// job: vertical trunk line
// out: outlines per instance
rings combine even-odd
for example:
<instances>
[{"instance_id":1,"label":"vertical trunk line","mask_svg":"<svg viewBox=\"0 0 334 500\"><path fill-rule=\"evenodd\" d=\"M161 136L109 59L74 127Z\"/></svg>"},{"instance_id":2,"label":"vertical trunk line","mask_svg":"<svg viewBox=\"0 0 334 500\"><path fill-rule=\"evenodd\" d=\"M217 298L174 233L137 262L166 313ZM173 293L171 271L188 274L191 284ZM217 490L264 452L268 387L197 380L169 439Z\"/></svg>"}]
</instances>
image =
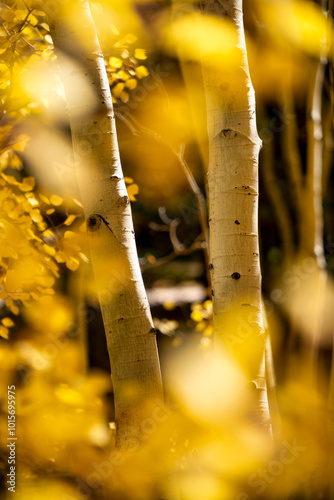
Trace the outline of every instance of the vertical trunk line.
<instances>
[{"instance_id":1,"label":"vertical trunk line","mask_svg":"<svg viewBox=\"0 0 334 500\"><path fill-rule=\"evenodd\" d=\"M322 98L322 92L325 68L325 61L322 57L313 69L313 75L308 97L307 108L307 140L308 147L307 156L306 175L303 200L300 223L301 241L301 248L302 252L316 258L318 267L324 269L325 265L323 243L323 221L322 198L322 175L323 153L322 108L321 110Z\"/></svg>"},{"instance_id":2,"label":"vertical trunk line","mask_svg":"<svg viewBox=\"0 0 334 500\"><path fill-rule=\"evenodd\" d=\"M310 378L312 384L316 385L317 367L318 354L322 323L323 311L323 302L327 279L323 240L323 219L322 196L323 150L322 107L322 94L325 71L326 59L322 56L313 68L313 74L309 91L307 105L307 159L303 201L300 220L300 230L301 234L300 247L300 257L310 256L315 259L317 268L314 274L312 291L315 297L314 307L315 309L313 329L313 334L311 340L309 363L310 363Z\"/></svg>"},{"instance_id":3,"label":"vertical trunk line","mask_svg":"<svg viewBox=\"0 0 334 500\"><path fill-rule=\"evenodd\" d=\"M258 157L261 144L257 131L255 115L255 97L249 73L243 25L242 0L232 0L224 3L207 0L201 7L203 15L215 15L229 22L235 31L237 41L234 50L235 59L227 70L214 67L202 60L204 87L207 105L207 121L209 145L209 164L208 168L211 271L213 290L213 316L214 336L216 344L229 348L239 361L254 389L258 419L263 426L270 428L270 420L265 375L265 335L261 299L261 276L259 258L258 225Z\"/></svg>"},{"instance_id":4,"label":"vertical trunk line","mask_svg":"<svg viewBox=\"0 0 334 500\"><path fill-rule=\"evenodd\" d=\"M141 432L142 422L149 401L157 398L162 399L162 384L153 323L139 265L134 235L131 210L120 162L112 100L103 57L87 0L73 0L70 6L76 15L75 24L59 2L54 16L49 16L49 24L65 90L76 163L76 172L86 219L91 259L99 290L99 296L111 367L111 375L115 396L116 430L116 445L127 449Z\"/></svg>"}]
</instances>

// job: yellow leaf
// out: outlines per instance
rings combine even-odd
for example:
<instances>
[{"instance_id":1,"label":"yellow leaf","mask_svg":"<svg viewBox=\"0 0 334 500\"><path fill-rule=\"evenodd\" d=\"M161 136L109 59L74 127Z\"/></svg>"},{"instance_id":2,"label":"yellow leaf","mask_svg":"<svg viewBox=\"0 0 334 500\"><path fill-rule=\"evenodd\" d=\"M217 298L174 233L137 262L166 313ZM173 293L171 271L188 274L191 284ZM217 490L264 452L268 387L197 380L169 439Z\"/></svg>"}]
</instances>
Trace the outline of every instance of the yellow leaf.
<instances>
[{"instance_id":1,"label":"yellow leaf","mask_svg":"<svg viewBox=\"0 0 334 500\"><path fill-rule=\"evenodd\" d=\"M137 78L141 79L149 75L149 73L146 67L142 65L136 68L135 69L136 74Z\"/></svg>"},{"instance_id":2,"label":"yellow leaf","mask_svg":"<svg viewBox=\"0 0 334 500\"><path fill-rule=\"evenodd\" d=\"M212 312L212 301L210 300L206 300L203 304L204 308L210 312Z\"/></svg>"},{"instance_id":3,"label":"yellow leaf","mask_svg":"<svg viewBox=\"0 0 334 500\"><path fill-rule=\"evenodd\" d=\"M126 87L130 89L131 90L137 87L137 80L134 78L130 78L130 79L126 81L125 86Z\"/></svg>"},{"instance_id":4,"label":"yellow leaf","mask_svg":"<svg viewBox=\"0 0 334 500\"><path fill-rule=\"evenodd\" d=\"M55 256L55 260L59 263L63 263L66 262L66 254L64 252L60 251L58 252L57 252Z\"/></svg>"},{"instance_id":5,"label":"yellow leaf","mask_svg":"<svg viewBox=\"0 0 334 500\"><path fill-rule=\"evenodd\" d=\"M114 73L108 73L108 77L109 85L111 86L117 79Z\"/></svg>"},{"instance_id":6,"label":"yellow leaf","mask_svg":"<svg viewBox=\"0 0 334 500\"><path fill-rule=\"evenodd\" d=\"M6 301L6 305L10 310L13 314L18 315L19 313L19 308L14 304L13 299L12 300L11 298Z\"/></svg>"},{"instance_id":7,"label":"yellow leaf","mask_svg":"<svg viewBox=\"0 0 334 500\"><path fill-rule=\"evenodd\" d=\"M129 177L124 177L124 180L126 184L130 184L133 183L133 179Z\"/></svg>"},{"instance_id":8,"label":"yellow leaf","mask_svg":"<svg viewBox=\"0 0 334 500\"><path fill-rule=\"evenodd\" d=\"M40 206L39 205L39 203L37 199L36 199L30 191L26 196L30 204L34 207ZM32 195L32 196L27 197L29 196L27 195ZM22 191L21 185L20 188Z\"/></svg>"},{"instance_id":9,"label":"yellow leaf","mask_svg":"<svg viewBox=\"0 0 334 500\"><path fill-rule=\"evenodd\" d=\"M64 222L64 225L68 226L72 224L73 222L77 217L77 215L72 214L68 216Z\"/></svg>"},{"instance_id":10,"label":"yellow leaf","mask_svg":"<svg viewBox=\"0 0 334 500\"><path fill-rule=\"evenodd\" d=\"M138 38L134 35L130 33L127 33L122 39L117 42L117 44L121 45L134 43L137 39Z\"/></svg>"},{"instance_id":11,"label":"yellow leaf","mask_svg":"<svg viewBox=\"0 0 334 500\"><path fill-rule=\"evenodd\" d=\"M119 98L121 95L123 91L124 87L124 83L121 83L121 82L117 84L111 89L112 94L116 97Z\"/></svg>"},{"instance_id":12,"label":"yellow leaf","mask_svg":"<svg viewBox=\"0 0 334 500\"><path fill-rule=\"evenodd\" d=\"M40 210L36 209L33 209L31 212L31 217L33 221L33 222L37 223L41 223L43 222L43 218L41 214Z\"/></svg>"},{"instance_id":13,"label":"yellow leaf","mask_svg":"<svg viewBox=\"0 0 334 500\"><path fill-rule=\"evenodd\" d=\"M54 240L55 238L55 234L49 229L48 229L43 232L43 237L45 238Z\"/></svg>"},{"instance_id":14,"label":"yellow leaf","mask_svg":"<svg viewBox=\"0 0 334 500\"><path fill-rule=\"evenodd\" d=\"M8 339L9 331L8 329L1 325L0 326L0 337L5 338L3 339Z\"/></svg>"},{"instance_id":15,"label":"yellow leaf","mask_svg":"<svg viewBox=\"0 0 334 500\"><path fill-rule=\"evenodd\" d=\"M203 332L203 335L207 337L210 337L212 335L213 331L213 330L212 326L208 325L210 326L207 326Z\"/></svg>"},{"instance_id":16,"label":"yellow leaf","mask_svg":"<svg viewBox=\"0 0 334 500\"><path fill-rule=\"evenodd\" d=\"M44 222L40 222L42 223L38 223L38 227L39 231L43 231L47 228L47 224Z\"/></svg>"},{"instance_id":17,"label":"yellow leaf","mask_svg":"<svg viewBox=\"0 0 334 500\"><path fill-rule=\"evenodd\" d=\"M192 320L196 322L200 322L203 318L203 316L201 312L199 311L192 311L190 316Z\"/></svg>"},{"instance_id":18,"label":"yellow leaf","mask_svg":"<svg viewBox=\"0 0 334 500\"><path fill-rule=\"evenodd\" d=\"M135 51L134 56L136 59L143 60L147 59L146 50L144 49L136 48Z\"/></svg>"},{"instance_id":19,"label":"yellow leaf","mask_svg":"<svg viewBox=\"0 0 334 500\"><path fill-rule=\"evenodd\" d=\"M116 68L121 68L123 64L121 59L114 57L110 57L109 60L109 65L113 68L118 69Z\"/></svg>"},{"instance_id":20,"label":"yellow leaf","mask_svg":"<svg viewBox=\"0 0 334 500\"><path fill-rule=\"evenodd\" d=\"M129 79L130 77L129 73L125 72L127 71L122 70L118 72L114 75L118 78L125 81Z\"/></svg>"},{"instance_id":21,"label":"yellow leaf","mask_svg":"<svg viewBox=\"0 0 334 500\"><path fill-rule=\"evenodd\" d=\"M127 186L127 192L129 197L131 201L136 201L135 194L136 196L139 192L139 188L137 184L132 184L129 186Z\"/></svg>"},{"instance_id":22,"label":"yellow leaf","mask_svg":"<svg viewBox=\"0 0 334 500\"><path fill-rule=\"evenodd\" d=\"M4 10L1 14L2 19L10 23L14 22L15 18L15 14L12 10L8 9L6 10Z\"/></svg>"},{"instance_id":23,"label":"yellow leaf","mask_svg":"<svg viewBox=\"0 0 334 500\"><path fill-rule=\"evenodd\" d=\"M27 15L27 11L25 10L16 9L15 11L15 15L16 19L21 20L19 21L23 21L26 17Z\"/></svg>"},{"instance_id":24,"label":"yellow leaf","mask_svg":"<svg viewBox=\"0 0 334 500\"><path fill-rule=\"evenodd\" d=\"M42 16L46 16L46 12L40 10L34 9L34 11L35 15ZM44 29L48 30L49 28L47 24L43 23L41 23L41 26L45 28Z\"/></svg>"},{"instance_id":25,"label":"yellow leaf","mask_svg":"<svg viewBox=\"0 0 334 500\"><path fill-rule=\"evenodd\" d=\"M50 202L48 198L44 195L43 194L39 194L39 196L40 200L48 205L50 204Z\"/></svg>"},{"instance_id":26,"label":"yellow leaf","mask_svg":"<svg viewBox=\"0 0 334 500\"><path fill-rule=\"evenodd\" d=\"M53 256L57 253L56 252L55 248L52 247L46 244L44 244L43 247L44 250L48 255Z\"/></svg>"},{"instance_id":27,"label":"yellow leaf","mask_svg":"<svg viewBox=\"0 0 334 500\"><path fill-rule=\"evenodd\" d=\"M63 203L63 199L60 196L56 195L52 194L54 195L51 195L50 200L51 204L55 206L59 206Z\"/></svg>"},{"instance_id":28,"label":"yellow leaf","mask_svg":"<svg viewBox=\"0 0 334 500\"><path fill-rule=\"evenodd\" d=\"M15 325L11 318L7 317L5 317L1 319L1 323L7 328L10 328L15 326Z\"/></svg>"},{"instance_id":29,"label":"yellow leaf","mask_svg":"<svg viewBox=\"0 0 334 500\"><path fill-rule=\"evenodd\" d=\"M13 145L13 149L17 151L24 151L24 150L29 139L29 137L23 134L18 137L17 142Z\"/></svg>"},{"instance_id":30,"label":"yellow leaf","mask_svg":"<svg viewBox=\"0 0 334 500\"><path fill-rule=\"evenodd\" d=\"M67 231L65 231L64 235L64 239L72 239L76 237L78 235L74 232L69 230Z\"/></svg>"},{"instance_id":31,"label":"yellow leaf","mask_svg":"<svg viewBox=\"0 0 334 500\"><path fill-rule=\"evenodd\" d=\"M79 265L79 261L76 259L72 257L69 261L66 262L66 267L71 270L74 271L78 269Z\"/></svg>"},{"instance_id":32,"label":"yellow leaf","mask_svg":"<svg viewBox=\"0 0 334 500\"><path fill-rule=\"evenodd\" d=\"M35 27L38 23L38 19L35 16L30 14L29 20L31 24L33 24Z\"/></svg>"},{"instance_id":33,"label":"yellow leaf","mask_svg":"<svg viewBox=\"0 0 334 500\"><path fill-rule=\"evenodd\" d=\"M34 178L30 176L31 177L25 177L22 182L23 183L19 184L19 189L24 192L30 191L34 188L35 184L35 180Z\"/></svg>"},{"instance_id":34,"label":"yellow leaf","mask_svg":"<svg viewBox=\"0 0 334 500\"><path fill-rule=\"evenodd\" d=\"M18 185L19 183L13 176L4 174L2 173L1 175L6 182L11 185Z\"/></svg>"},{"instance_id":35,"label":"yellow leaf","mask_svg":"<svg viewBox=\"0 0 334 500\"><path fill-rule=\"evenodd\" d=\"M10 166L15 169L20 169L22 165L22 161L21 160L17 155L13 154L13 156L11 156L10 162Z\"/></svg>"}]
</instances>

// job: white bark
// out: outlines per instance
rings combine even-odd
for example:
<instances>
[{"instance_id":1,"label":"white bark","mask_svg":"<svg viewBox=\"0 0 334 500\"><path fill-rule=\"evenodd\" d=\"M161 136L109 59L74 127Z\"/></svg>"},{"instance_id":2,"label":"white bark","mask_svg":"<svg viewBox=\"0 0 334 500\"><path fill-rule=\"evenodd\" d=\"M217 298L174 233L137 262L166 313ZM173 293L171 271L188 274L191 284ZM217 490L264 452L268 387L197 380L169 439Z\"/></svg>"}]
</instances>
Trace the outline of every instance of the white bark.
<instances>
[{"instance_id":1,"label":"white bark","mask_svg":"<svg viewBox=\"0 0 334 500\"><path fill-rule=\"evenodd\" d=\"M216 68L203 60L203 74L207 105L207 116L209 147L209 164L208 169L210 241L212 281L214 334L217 342L230 347L246 371L256 390L260 419L263 424L269 424L269 413L264 370L264 358L265 336L261 305L261 276L259 258L258 229L258 156L261 144L257 131L255 115L255 97L249 74L245 43L241 0L228 0L222 1L206 0L201 7L205 15L216 15L229 22L235 31L237 38L233 61L229 70Z\"/></svg>"},{"instance_id":2,"label":"white bark","mask_svg":"<svg viewBox=\"0 0 334 500\"><path fill-rule=\"evenodd\" d=\"M65 90L75 155L77 176L86 218L92 264L100 292L100 301L111 366L111 375L114 389L117 433L117 445L126 448L140 431L142 409L150 398L162 398L162 387L154 328L137 256L130 204L125 185L119 155L113 107L103 56L97 37L88 2L84 0L74 0L71 6L75 15L75 23L68 24L60 6L49 19L50 29L59 63ZM87 102L87 88L91 90L97 102ZM71 58L77 66L74 70L63 55Z\"/></svg>"}]
</instances>

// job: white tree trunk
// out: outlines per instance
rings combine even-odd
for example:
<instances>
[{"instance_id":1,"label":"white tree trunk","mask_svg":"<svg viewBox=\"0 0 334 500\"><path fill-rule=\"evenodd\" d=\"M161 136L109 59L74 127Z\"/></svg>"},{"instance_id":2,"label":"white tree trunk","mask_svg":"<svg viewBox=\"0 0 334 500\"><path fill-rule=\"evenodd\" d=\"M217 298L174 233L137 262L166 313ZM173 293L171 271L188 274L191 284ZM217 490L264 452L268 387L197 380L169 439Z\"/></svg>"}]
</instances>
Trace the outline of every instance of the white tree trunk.
<instances>
[{"instance_id":1,"label":"white tree trunk","mask_svg":"<svg viewBox=\"0 0 334 500\"><path fill-rule=\"evenodd\" d=\"M76 162L77 176L86 218L92 264L100 293L100 301L111 366L111 375L114 389L117 433L117 445L127 447L140 432L142 412L146 402L152 398L162 398L162 387L155 333L137 256L130 204L125 185L119 155L112 101L103 57L87 0L74 0L71 5L74 22L68 23L69 18L62 11L60 4L53 14L49 14L50 29L59 63L65 90ZM76 64L75 68L68 63L68 57Z\"/></svg>"},{"instance_id":2,"label":"white tree trunk","mask_svg":"<svg viewBox=\"0 0 334 500\"><path fill-rule=\"evenodd\" d=\"M258 414L263 425L269 425L269 413L264 368L265 335L261 305L261 276L259 258L258 227L258 156L261 145L256 126L254 92L249 74L244 34L242 10L242 0L230 0L220 1L208 0L200 5L204 15L220 16L224 21L228 21L235 31L237 42L233 52L235 57L229 68L212 66L209 62L203 61L203 75L207 106L207 116L209 147L209 164L208 169L210 242L212 282L214 335L217 343L229 347L239 360L255 390Z\"/></svg>"}]
</instances>

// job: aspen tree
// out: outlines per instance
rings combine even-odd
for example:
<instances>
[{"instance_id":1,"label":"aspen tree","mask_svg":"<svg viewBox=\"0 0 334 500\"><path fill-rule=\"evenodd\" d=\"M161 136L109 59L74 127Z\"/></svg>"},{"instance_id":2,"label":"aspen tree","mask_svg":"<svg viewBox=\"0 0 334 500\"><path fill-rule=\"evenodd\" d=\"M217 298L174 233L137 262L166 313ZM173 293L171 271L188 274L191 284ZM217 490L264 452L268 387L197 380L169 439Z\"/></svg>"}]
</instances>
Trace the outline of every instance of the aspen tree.
<instances>
[{"instance_id":1,"label":"aspen tree","mask_svg":"<svg viewBox=\"0 0 334 500\"><path fill-rule=\"evenodd\" d=\"M104 60L87 0L74 0L63 7L64 2L54 2L52 12L48 12L50 29L64 85L76 164L76 172L86 219L91 259L97 283L100 290L99 296L111 366L111 374L115 397L116 427L116 444L123 448L128 448L140 431L142 410L150 399L162 398L162 384L154 328L137 256L130 204L125 185L119 155L112 101Z\"/></svg>"},{"instance_id":2,"label":"aspen tree","mask_svg":"<svg viewBox=\"0 0 334 500\"><path fill-rule=\"evenodd\" d=\"M208 170L210 241L213 305L213 322L216 344L228 345L239 359L255 389L257 405L257 412L263 425L270 425L270 421L264 367L265 336L261 303L261 277L259 257L258 228L258 157L261 145L256 126L254 92L249 74L243 24L242 0L229 0L216 2L212 0L208 0L200 5L203 15L218 16L231 25L236 37L236 42L233 52L233 60L229 67L218 68L203 60L203 76L207 107L207 122L209 146L209 161Z\"/></svg>"},{"instance_id":3,"label":"aspen tree","mask_svg":"<svg viewBox=\"0 0 334 500\"><path fill-rule=\"evenodd\" d=\"M324 303L327 278L326 264L324 252L323 237L323 209L322 205L323 147L322 100L326 61L325 56L321 56L311 68L312 76L306 105L307 121L307 154L306 171L302 193L302 200L299 223L300 237L300 246L299 251L300 259L311 258L314 263L314 270L307 279L309 291L312 296L312 312L308 320L308 328L311 334L309 360L311 382L316 386L317 358L323 325ZM303 310L303 304L300 304L299 309Z\"/></svg>"}]
</instances>

